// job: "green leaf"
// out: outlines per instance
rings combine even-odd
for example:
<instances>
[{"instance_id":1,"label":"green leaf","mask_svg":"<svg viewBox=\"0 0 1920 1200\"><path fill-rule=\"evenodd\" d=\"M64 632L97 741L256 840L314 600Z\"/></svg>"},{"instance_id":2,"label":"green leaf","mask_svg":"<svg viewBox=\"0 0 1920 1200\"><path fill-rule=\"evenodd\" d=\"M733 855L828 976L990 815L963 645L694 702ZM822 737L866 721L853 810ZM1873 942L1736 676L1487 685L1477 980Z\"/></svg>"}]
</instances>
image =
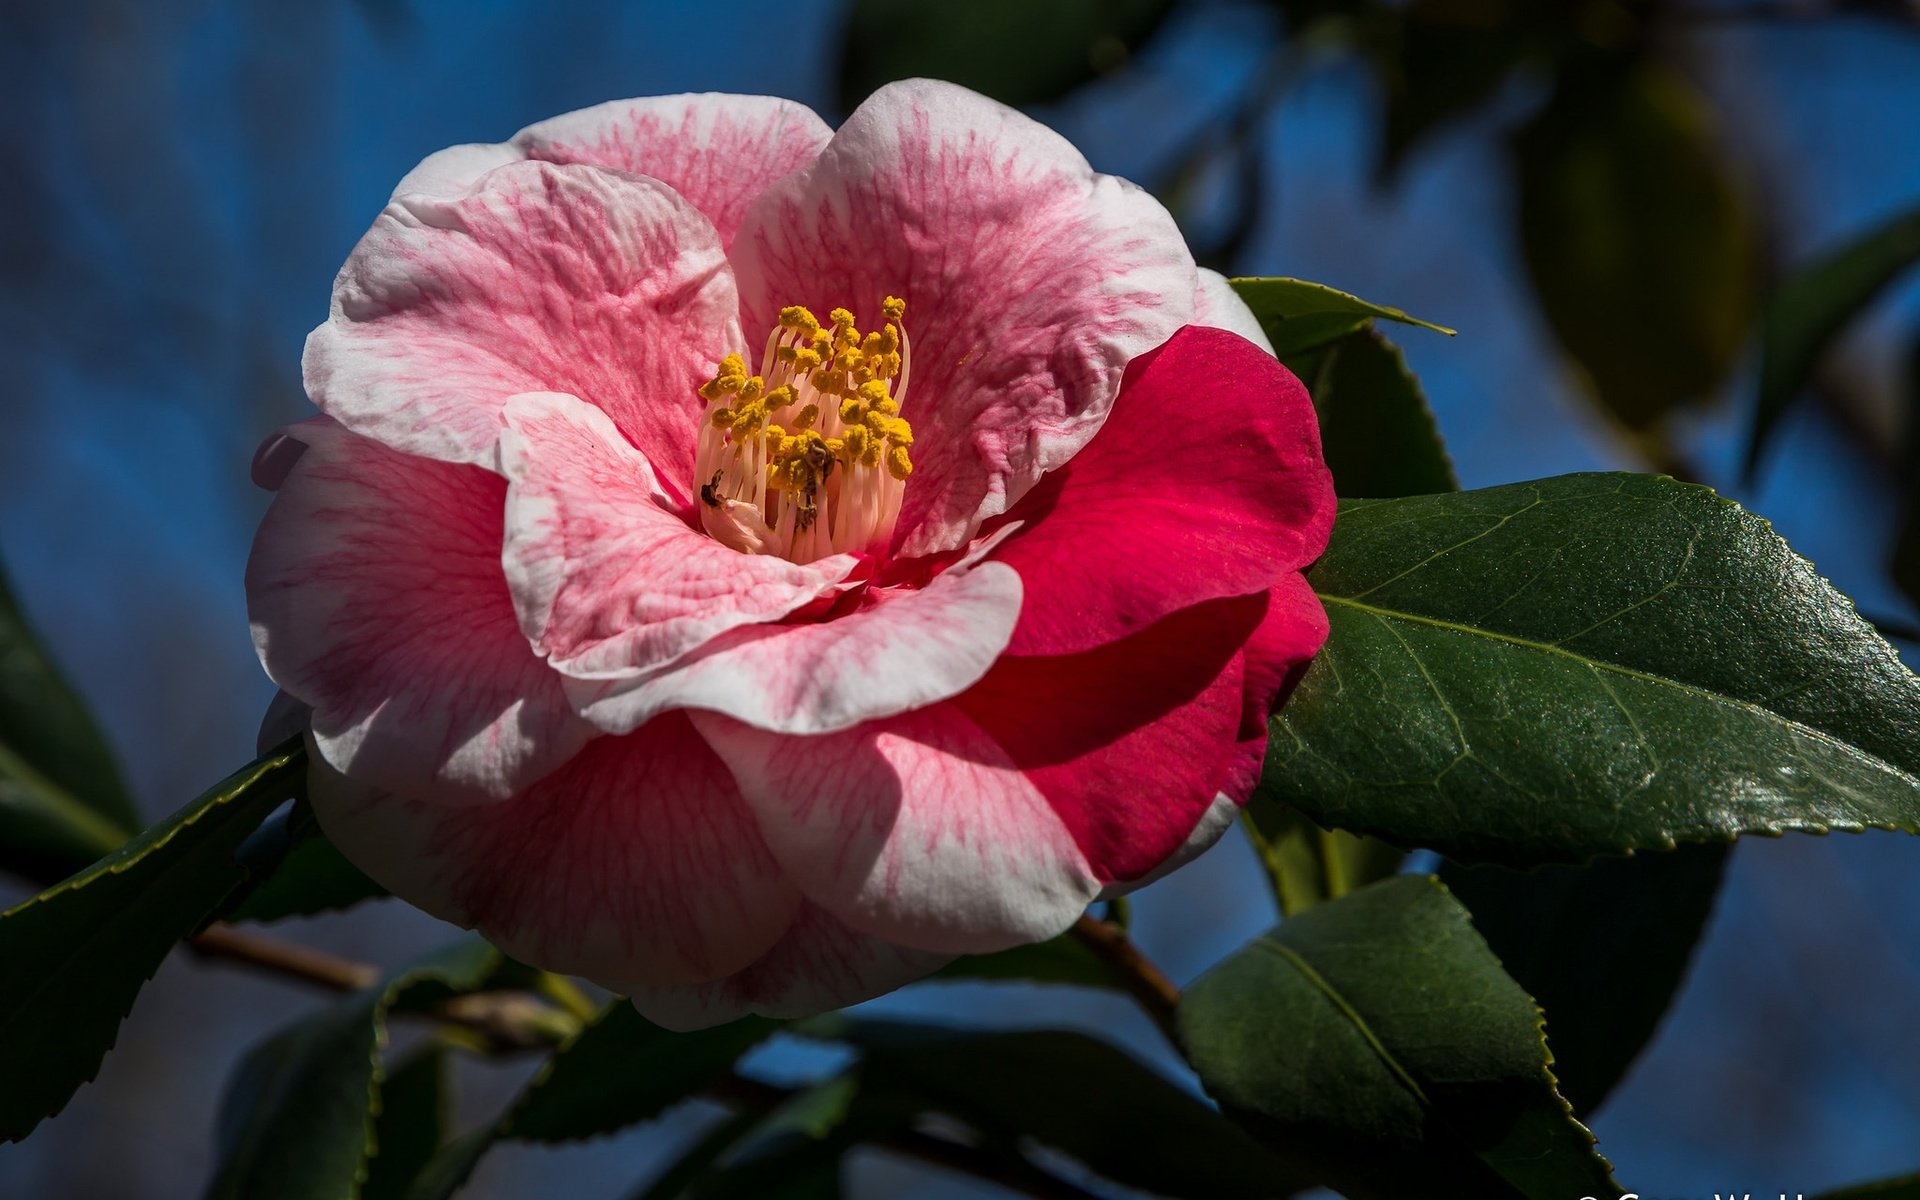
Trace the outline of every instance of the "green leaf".
<instances>
[{"instance_id":1,"label":"green leaf","mask_svg":"<svg viewBox=\"0 0 1920 1200\"><path fill-rule=\"evenodd\" d=\"M1243 277L1230 280L1232 287L1253 312L1281 360L1330 343L1369 326L1372 319L1379 318L1417 326L1452 336L1456 331L1413 317L1399 309L1379 305L1319 283L1284 277Z\"/></svg>"},{"instance_id":2,"label":"green leaf","mask_svg":"<svg viewBox=\"0 0 1920 1200\"><path fill-rule=\"evenodd\" d=\"M294 805L290 846L249 888L237 896L223 916L230 921L269 921L347 908L368 899L387 896L389 892L352 864L325 836L304 803Z\"/></svg>"},{"instance_id":3,"label":"green leaf","mask_svg":"<svg viewBox=\"0 0 1920 1200\"><path fill-rule=\"evenodd\" d=\"M1379 39L1373 58L1386 92L1379 177L1384 182L1392 179L1417 145L1449 123L1463 117L1488 101L1533 48L1527 26L1533 7L1522 5L1504 9L1508 21L1477 19L1461 22L1455 4L1415 3L1405 7L1390 36Z\"/></svg>"},{"instance_id":4,"label":"green leaf","mask_svg":"<svg viewBox=\"0 0 1920 1200\"><path fill-rule=\"evenodd\" d=\"M1315 822L1457 857L1519 863L1565 860L1789 830L1920 829L1920 683L1848 601L1755 516L1703 488L1653 476L1589 473L1463 493L1344 503L1329 549L1308 575L1331 619L1330 640L1272 726L1260 794L1294 805Z\"/></svg>"},{"instance_id":5,"label":"green leaf","mask_svg":"<svg viewBox=\"0 0 1920 1200\"><path fill-rule=\"evenodd\" d=\"M442 1200L453 1195L492 1145L500 1139L553 1143L602 1136L654 1117L719 1080L739 1057L772 1034L779 1025L763 1018L747 1018L705 1030L677 1035L646 1022L625 999L615 999L563 1045L499 1120L444 1147L417 1181L410 1200Z\"/></svg>"},{"instance_id":6,"label":"green leaf","mask_svg":"<svg viewBox=\"0 0 1920 1200\"><path fill-rule=\"evenodd\" d=\"M1602 859L1584 867L1548 866L1525 872L1490 866L1465 868L1449 863L1440 873L1506 970L1545 1011L1560 1091L1578 1116L1595 1111L1652 1037L1681 982L1712 909L1729 846L1708 843L1627 858Z\"/></svg>"},{"instance_id":7,"label":"green leaf","mask_svg":"<svg viewBox=\"0 0 1920 1200\"><path fill-rule=\"evenodd\" d=\"M1126 985L1106 962L1072 934L1064 934L1045 942L1029 944L989 954L962 956L935 974L932 979L959 981L970 980L1053 984L1123 990Z\"/></svg>"},{"instance_id":8,"label":"green leaf","mask_svg":"<svg viewBox=\"0 0 1920 1200\"><path fill-rule=\"evenodd\" d=\"M1920 1200L1920 1173L1820 1193L1814 1200Z\"/></svg>"},{"instance_id":9,"label":"green leaf","mask_svg":"<svg viewBox=\"0 0 1920 1200\"><path fill-rule=\"evenodd\" d=\"M858 1128L849 1123L861 1098L862 1084L856 1073L846 1072L799 1090L768 1113L757 1115L741 1136L724 1151L730 1162L722 1169L704 1175L691 1191L700 1200L763 1200L837 1197L840 1193L840 1164L846 1152L853 1147L859 1134L900 1127L908 1120L905 1113L891 1113L886 1121L863 1120Z\"/></svg>"},{"instance_id":10,"label":"green leaf","mask_svg":"<svg viewBox=\"0 0 1920 1200\"><path fill-rule=\"evenodd\" d=\"M1362 328L1327 345L1282 359L1307 384L1319 417L1324 454L1339 496L1379 498L1457 490L1459 484L1418 380L1408 368L1400 350L1372 328Z\"/></svg>"},{"instance_id":11,"label":"green leaf","mask_svg":"<svg viewBox=\"0 0 1920 1200\"><path fill-rule=\"evenodd\" d=\"M1396 874L1405 852L1384 842L1336 830L1324 830L1291 807L1266 795L1256 795L1242 811L1242 821L1267 873L1283 915L1291 916L1365 885Z\"/></svg>"},{"instance_id":12,"label":"green leaf","mask_svg":"<svg viewBox=\"0 0 1920 1200\"><path fill-rule=\"evenodd\" d=\"M1833 338L1903 272L1920 262L1920 207L1904 213L1816 259L1783 283L1770 297L1762 313L1760 327L1762 361L1758 397L1746 453L1745 472L1752 479L1767 442L1785 411L1804 387Z\"/></svg>"},{"instance_id":13,"label":"green leaf","mask_svg":"<svg viewBox=\"0 0 1920 1200\"><path fill-rule=\"evenodd\" d=\"M412 1185L441 1145L451 1101L448 1086L445 1045L435 1042L410 1057L386 1077L380 1089L380 1110L375 1125L374 1156L368 1166L368 1177L360 1192L360 1200L405 1200Z\"/></svg>"},{"instance_id":14,"label":"green leaf","mask_svg":"<svg viewBox=\"0 0 1920 1200\"><path fill-rule=\"evenodd\" d=\"M233 856L243 840L285 798L304 771L304 753L294 743L237 771L159 824L78 874L0 916L0 1080L0 1140L22 1139L43 1118L61 1110L80 1085L94 1077L137 993L177 942L193 934L245 875Z\"/></svg>"},{"instance_id":15,"label":"green leaf","mask_svg":"<svg viewBox=\"0 0 1920 1200\"><path fill-rule=\"evenodd\" d=\"M852 0L844 31L839 91L842 108L850 110L883 83L921 76L950 80L1017 107L1053 100L1123 65L1134 49L1146 41L1173 7L1173 0L1051 0L1041 5L1025 0L975 0L963 5L938 0Z\"/></svg>"},{"instance_id":16,"label":"green leaf","mask_svg":"<svg viewBox=\"0 0 1920 1200\"><path fill-rule=\"evenodd\" d=\"M1563 72L1554 98L1516 141L1521 249L1543 312L1562 346L1583 369L1598 400L1630 429L1647 429L1677 407L1704 399L1723 381L1747 333L1759 254L1754 223L1714 144L1706 105L1689 84L1667 68L1642 61L1626 69Z\"/></svg>"},{"instance_id":17,"label":"green leaf","mask_svg":"<svg viewBox=\"0 0 1920 1200\"><path fill-rule=\"evenodd\" d=\"M831 1016L806 1022L800 1033L849 1043L863 1052L862 1080L866 1088L956 1116L990 1138L1031 1139L1073 1156L1098 1174L1126 1186L1169 1196L1225 1200L1286 1194L1307 1184L1194 1096L1114 1045L1077 1033L1062 1031L971 1032L924 1024Z\"/></svg>"},{"instance_id":18,"label":"green leaf","mask_svg":"<svg viewBox=\"0 0 1920 1200\"><path fill-rule=\"evenodd\" d=\"M1589 1135L1555 1092L1539 1012L1471 928L1467 913L1434 879L1406 876L1378 883L1295 917L1217 966L1188 990L1178 1012L1178 1029L1187 1054L1211 1096L1273 1148L1354 1200L1415 1195L1612 1197L1622 1194Z\"/></svg>"},{"instance_id":19,"label":"green leaf","mask_svg":"<svg viewBox=\"0 0 1920 1200\"><path fill-rule=\"evenodd\" d=\"M209 1200L242 1200L269 1195L277 1200L333 1200L358 1196L377 1148L377 1118L384 1106L381 1053L388 1010L406 1001L436 1000L483 987L503 961L499 951L478 938L468 938L300 1021L251 1050L229 1084L220 1112L219 1169L206 1194ZM414 1173L420 1168L419 1141L412 1130L402 1145ZM404 1194L404 1178L392 1184Z\"/></svg>"},{"instance_id":20,"label":"green leaf","mask_svg":"<svg viewBox=\"0 0 1920 1200\"><path fill-rule=\"evenodd\" d=\"M56 881L117 848L143 824L120 776L113 754L86 708L32 633L5 579L0 574L0 867L41 883Z\"/></svg>"}]
</instances>

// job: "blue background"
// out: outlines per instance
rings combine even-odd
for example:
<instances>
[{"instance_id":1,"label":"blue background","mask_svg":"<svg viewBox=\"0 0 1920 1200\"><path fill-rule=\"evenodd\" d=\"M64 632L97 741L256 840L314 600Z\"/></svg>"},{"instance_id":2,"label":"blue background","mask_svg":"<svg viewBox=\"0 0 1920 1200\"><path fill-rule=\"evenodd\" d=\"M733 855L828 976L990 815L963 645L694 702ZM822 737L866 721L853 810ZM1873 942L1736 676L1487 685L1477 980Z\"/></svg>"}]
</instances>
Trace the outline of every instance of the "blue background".
<instances>
[{"instance_id":1,"label":"blue background","mask_svg":"<svg viewBox=\"0 0 1920 1200\"><path fill-rule=\"evenodd\" d=\"M0 183L0 549L29 613L99 713L148 813L159 816L247 757L268 688L248 643L240 573L265 499L247 484L246 461L263 433L306 412L296 369L303 335L325 315L331 276L400 176L424 154L452 142L500 140L530 121L615 97L702 89L779 94L810 103L830 119L841 12L835 3L613 3L141 0L10 0L0 14L5 176ZM1684 994L1644 1059L1593 1122L1603 1150L1645 1197L1790 1193L1919 1168L1920 846L1878 835L1743 842ZM1538 99L1523 81L1422 149L1391 193L1370 185L1379 99L1353 67L1324 64L1291 91L1262 136L1269 201L1239 271L1312 277L1460 328L1458 339L1405 330L1399 338L1426 385L1466 487L1637 462L1580 398L1533 307L1512 243L1503 132ZM1920 198L1920 37L1863 21L1706 23L1679 49L1715 101L1723 136L1762 205L1778 260L1789 263ZM0 1148L0 1196L149 1199L197 1196L209 1172L220 1081L249 1043L319 1000L293 987L176 957L142 997L100 1079L24 1146ZM1760 511L1870 613L1909 615L1881 572L1900 492L1859 446L1895 442L1920 296L1911 285L1893 292L1849 336L1835 362L1856 401L1840 417L1807 409L1792 419L1758 488L1739 486L1734 467L1752 375L1746 368L1717 410L1685 422L1682 441L1708 477ZM1266 9L1222 1L1192 5L1126 70L1042 114L1108 172L1149 179L1224 113L1261 67L1274 29ZM1198 864L1139 897L1139 940L1183 982L1272 921L1249 850L1232 836ZM473 1195L624 1197L715 1112L695 1103L650 1127L582 1147L502 1149L480 1172ZM979 1024L1061 1023L1107 1031L1176 1073L1179 1064L1123 1000L1095 995L936 984L893 995L875 1007ZM336 952L385 961L444 937L446 928L390 901L288 930ZM988 1194L982 1186L864 1153L853 1174L856 1196ZM478 1123L502 1103L526 1068L475 1064L467 1072L460 1118ZM750 1064L769 1078L800 1078L830 1065L820 1052L778 1043Z\"/></svg>"}]
</instances>

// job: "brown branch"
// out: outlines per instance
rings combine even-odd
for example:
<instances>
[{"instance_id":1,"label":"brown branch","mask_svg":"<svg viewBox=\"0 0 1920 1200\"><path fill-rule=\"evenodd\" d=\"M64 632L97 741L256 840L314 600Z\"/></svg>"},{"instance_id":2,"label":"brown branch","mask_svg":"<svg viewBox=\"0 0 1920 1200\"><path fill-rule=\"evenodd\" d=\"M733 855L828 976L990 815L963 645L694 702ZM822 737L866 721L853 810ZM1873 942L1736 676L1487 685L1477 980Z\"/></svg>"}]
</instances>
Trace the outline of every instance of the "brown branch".
<instances>
[{"instance_id":1,"label":"brown branch","mask_svg":"<svg viewBox=\"0 0 1920 1200\"><path fill-rule=\"evenodd\" d=\"M1177 1044L1174 1020L1180 997L1179 989L1164 972L1143 953L1122 928L1084 914L1072 928L1072 933L1119 975L1135 998L1167 1036Z\"/></svg>"},{"instance_id":2,"label":"brown branch","mask_svg":"<svg viewBox=\"0 0 1920 1200\"><path fill-rule=\"evenodd\" d=\"M224 923L215 923L186 943L198 954L208 958L241 963L272 974L308 982L336 992L351 992L373 985L381 977L378 968L299 945L244 931Z\"/></svg>"}]
</instances>

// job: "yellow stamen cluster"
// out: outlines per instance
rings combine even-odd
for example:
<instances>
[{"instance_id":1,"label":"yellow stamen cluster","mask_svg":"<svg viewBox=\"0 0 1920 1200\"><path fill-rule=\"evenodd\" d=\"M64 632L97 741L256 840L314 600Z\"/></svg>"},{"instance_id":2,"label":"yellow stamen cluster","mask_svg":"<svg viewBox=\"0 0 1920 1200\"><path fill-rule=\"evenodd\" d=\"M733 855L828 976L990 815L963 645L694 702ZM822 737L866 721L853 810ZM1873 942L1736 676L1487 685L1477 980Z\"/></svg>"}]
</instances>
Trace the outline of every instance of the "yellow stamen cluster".
<instances>
[{"instance_id":1,"label":"yellow stamen cluster","mask_svg":"<svg viewBox=\"0 0 1920 1200\"><path fill-rule=\"evenodd\" d=\"M913 427L900 413L910 363L901 323L905 302L889 296L881 308L885 321L880 330L862 334L848 309L835 308L824 325L805 306L783 308L768 344L762 374L750 375L742 355L728 354L697 392L710 406L699 457L703 500L711 507L751 505L755 511L746 518L729 508L727 521L708 521L710 532L728 541L739 518L764 521L772 551L804 562L821 554L861 548L890 530L898 511L900 487L912 472ZM824 516L828 527L823 535L813 532Z\"/></svg>"}]
</instances>

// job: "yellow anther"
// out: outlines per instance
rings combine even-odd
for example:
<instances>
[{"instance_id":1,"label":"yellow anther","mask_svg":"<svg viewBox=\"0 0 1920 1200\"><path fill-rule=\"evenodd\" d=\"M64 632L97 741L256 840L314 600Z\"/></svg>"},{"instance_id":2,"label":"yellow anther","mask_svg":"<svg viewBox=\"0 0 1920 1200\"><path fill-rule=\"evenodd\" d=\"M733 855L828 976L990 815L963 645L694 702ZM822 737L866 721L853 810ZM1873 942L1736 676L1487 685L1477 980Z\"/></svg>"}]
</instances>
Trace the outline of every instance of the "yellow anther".
<instances>
[{"instance_id":1,"label":"yellow anther","mask_svg":"<svg viewBox=\"0 0 1920 1200\"><path fill-rule=\"evenodd\" d=\"M899 411L899 404L889 395L884 395L878 400L872 403L872 407L874 411L886 416L896 416Z\"/></svg>"},{"instance_id":2,"label":"yellow anther","mask_svg":"<svg viewBox=\"0 0 1920 1200\"><path fill-rule=\"evenodd\" d=\"M820 410L818 404L809 404L802 408L794 419L795 429L801 431L810 431L819 420Z\"/></svg>"},{"instance_id":3,"label":"yellow anther","mask_svg":"<svg viewBox=\"0 0 1920 1200\"><path fill-rule=\"evenodd\" d=\"M786 328L799 330L811 337L821 329L819 323L810 310L803 306L796 305L783 308L779 315L779 324Z\"/></svg>"},{"instance_id":4,"label":"yellow anther","mask_svg":"<svg viewBox=\"0 0 1920 1200\"><path fill-rule=\"evenodd\" d=\"M817 351L810 348L792 348L792 359L798 372L807 372L816 368L822 363L822 355Z\"/></svg>"},{"instance_id":5,"label":"yellow anther","mask_svg":"<svg viewBox=\"0 0 1920 1200\"><path fill-rule=\"evenodd\" d=\"M872 443L871 435L863 425L854 425L846 430L841 440L842 448L841 457L850 465L862 457Z\"/></svg>"},{"instance_id":6,"label":"yellow anther","mask_svg":"<svg viewBox=\"0 0 1920 1200\"><path fill-rule=\"evenodd\" d=\"M757 375L745 380L738 390L739 399L744 404L750 403L760 398L765 386L765 382L763 378Z\"/></svg>"},{"instance_id":7,"label":"yellow anther","mask_svg":"<svg viewBox=\"0 0 1920 1200\"><path fill-rule=\"evenodd\" d=\"M842 307L838 307L830 311L829 318L836 330L853 329L854 318L850 311Z\"/></svg>"},{"instance_id":8,"label":"yellow anther","mask_svg":"<svg viewBox=\"0 0 1920 1200\"><path fill-rule=\"evenodd\" d=\"M876 380L864 383L857 390L856 394L859 399L869 404L876 404L889 398L886 385L880 381Z\"/></svg>"},{"instance_id":9,"label":"yellow anther","mask_svg":"<svg viewBox=\"0 0 1920 1200\"><path fill-rule=\"evenodd\" d=\"M886 431L887 438L896 447L910 447L913 443L913 435L911 425L904 419L895 417L890 419Z\"/></svg>"},{"instance_id":10,"label":"yellow anther","mask_svg":"<svg viewBox=\"0 0 1920 1200\"><path fill-rule=\"evenodd\" d=\"M883 301L882 310L884 316L890 320L898 320L903 316L905 307L904 299L888 295Z\"/></svg>"},{"instance_id":11,"label":"yellow anther","mask_svg":"<svg viewBox=\"0 0 1920 1200\"><path fill-rule=\"evenodd\" d=\"M738 416L732 408L722 407L717 409L712 413L711 420L714 427L720 429L727 429L731 427Z\"/></svg>"},{"instance_id":12,"label":"yellow anther","mask_svg":"<svg viewBox=\"0 0 1920 1200\"><path fill-rule=\"evenodd\" d=\"M889 472L896 480L905 481L912 472L913 467L907 449L903 446L895 446L887 453L886 464Z\"/></svg>"},{"instance_id":13,"label":"yellow anther","mask_svg":"<svg viewBox=\"0 0 1920 1200\"><path fill-rule=\"evenodd\" d=\"M839 415L842 422L849 425L853 425L863 421L866 411L866 405L857 398L847 398L842 401L839 408Z\"/></svg>"}]
</instances>

